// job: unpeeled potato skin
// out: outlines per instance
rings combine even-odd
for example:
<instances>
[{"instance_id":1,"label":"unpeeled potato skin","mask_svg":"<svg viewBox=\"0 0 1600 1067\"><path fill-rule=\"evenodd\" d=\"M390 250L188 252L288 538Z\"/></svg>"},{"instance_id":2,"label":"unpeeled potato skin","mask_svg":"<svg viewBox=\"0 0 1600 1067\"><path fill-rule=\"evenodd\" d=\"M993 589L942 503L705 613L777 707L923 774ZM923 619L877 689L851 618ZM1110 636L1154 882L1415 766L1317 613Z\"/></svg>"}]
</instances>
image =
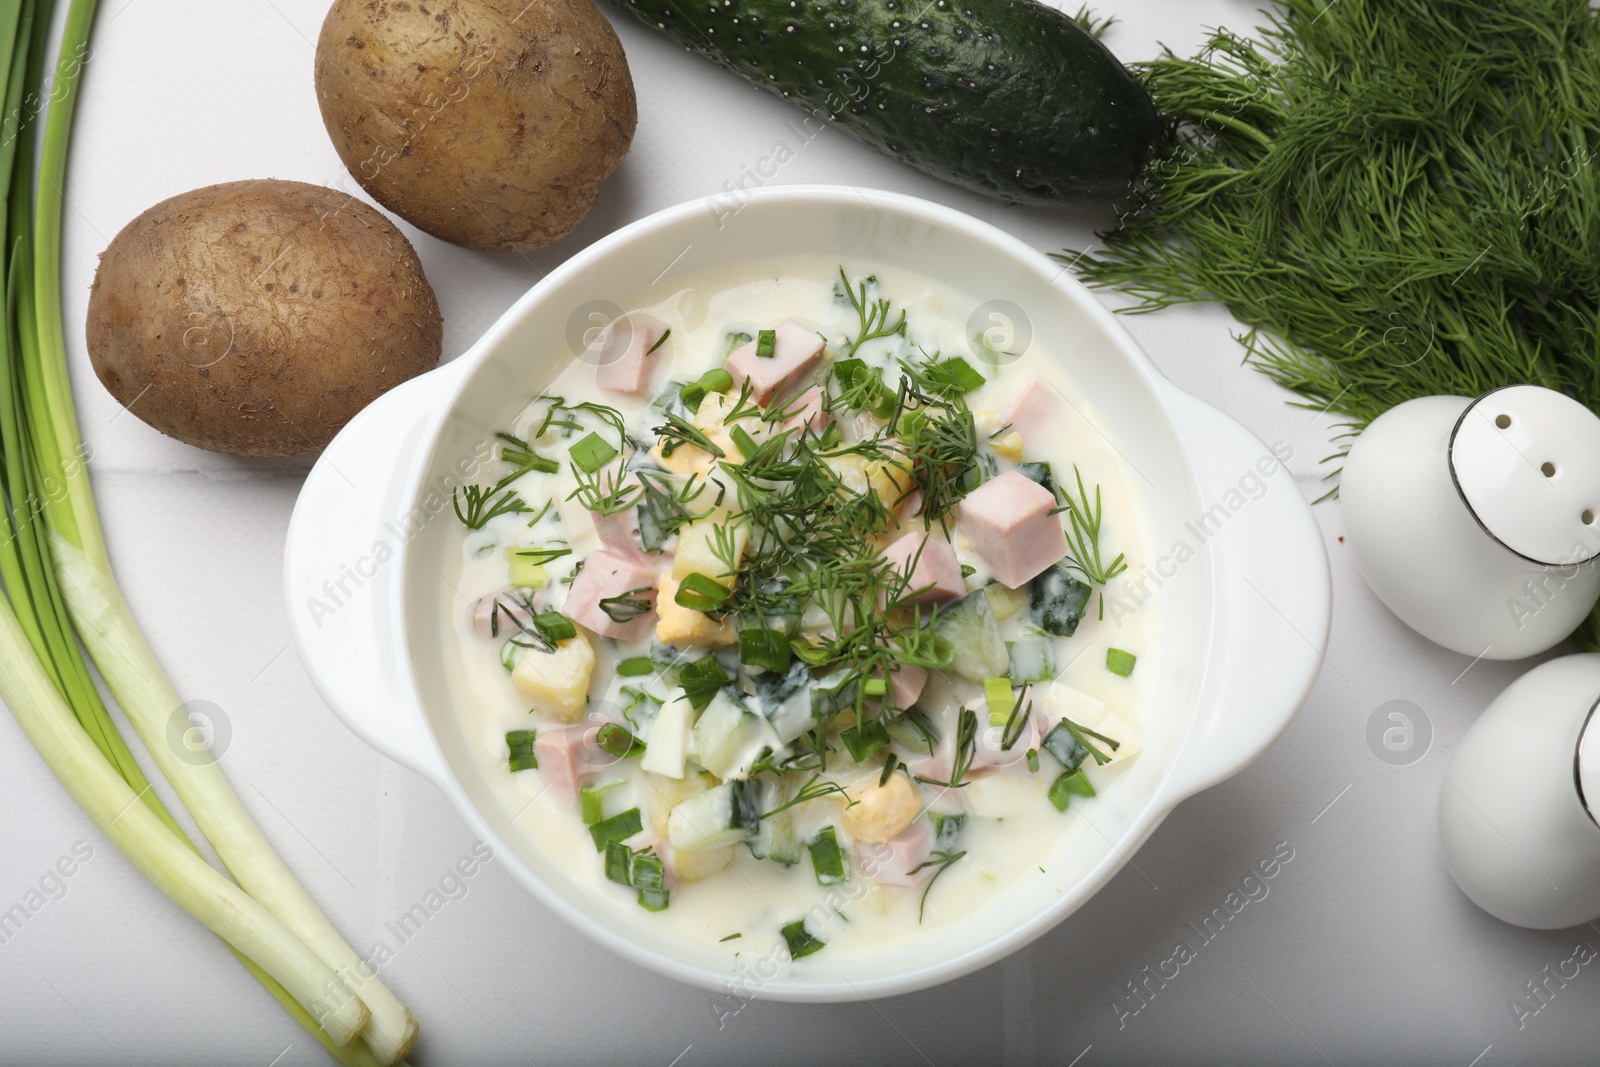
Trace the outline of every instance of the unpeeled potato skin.
<instances>
[{"instance_id":1,"label":"unpeeled potato skin","mask_svg":"<svg viewBox=\"0 0 1600 1067\"><path fill-rule=\"evenodd\" d=\"M284 456L319 451L350 418L381 393L438 364L443 326L434 294L410 243L386 217L360 201L331 189L292 181L251 180L200 188L156 204L128 224L102 253L90 297L86 329L90 360L100 380L117 400L156 430L201 448L241 456Z\"/></svg>"},{"instance_id":2,"label":"unpeeled potato skin","mask_svg":"<svg viewBox=\"0 0 1600 1067\"><path fill-rule=\"evenodd\" d=\"M433 236L477 251L522 252L544 247L575 229L629 149L636 125L636 100L626 58L613 29L590 0L334 0L319 36L315 67L317 94L324 122L342 162L378 202Z\"/></svg>"}]
</instances>

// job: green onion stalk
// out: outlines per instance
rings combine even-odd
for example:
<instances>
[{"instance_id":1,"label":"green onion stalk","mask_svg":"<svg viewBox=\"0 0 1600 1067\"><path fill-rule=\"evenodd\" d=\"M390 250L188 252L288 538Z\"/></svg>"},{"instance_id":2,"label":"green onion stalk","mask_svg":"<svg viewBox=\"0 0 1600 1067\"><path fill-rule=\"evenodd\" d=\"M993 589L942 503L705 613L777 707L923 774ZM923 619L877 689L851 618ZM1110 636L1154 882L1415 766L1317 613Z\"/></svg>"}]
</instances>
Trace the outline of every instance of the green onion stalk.
<instances>
[{"instance_id":1,"label":"green onion stalk","mask_svg":"<svg viewBox=\"0 0 1600 1067\"><path fill-rule=\"evenodd\" d=\"M0 696L65 788L98 826L156 886L220 937L263 986L340 1062L362 1066L399 1063L416 1041L416 1020L337 933L265 840L215 762L183 760L166 741L166 724L181 702L126 605L111 568L90 485L68 377L59 281L63 194L71 126L97 0L71 0L50 89L40 148L35 116L42 101L27 90L40 84L54 0L0 0L0 70L5 71L5 121L0 133L0 172L9 176L9 193L0 203L6 314L0 337L0 478L5 500L0 558ZM94 684L83 649L234 880L225 878L202 859L144 776Z\"/></svg>"}]
</instances>

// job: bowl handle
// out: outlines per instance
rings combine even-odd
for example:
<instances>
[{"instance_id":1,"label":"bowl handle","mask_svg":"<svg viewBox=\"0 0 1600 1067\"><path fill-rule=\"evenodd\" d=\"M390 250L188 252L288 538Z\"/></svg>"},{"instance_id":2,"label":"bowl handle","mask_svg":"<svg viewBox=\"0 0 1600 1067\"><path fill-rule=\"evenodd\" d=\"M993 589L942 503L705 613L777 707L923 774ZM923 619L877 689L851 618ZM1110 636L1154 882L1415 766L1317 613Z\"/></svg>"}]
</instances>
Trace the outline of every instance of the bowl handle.
<instances>
[{"instance_id":1,"label":"bowl handle","mask_svg":"<svg viewBox=\"0 0 1600 1067\"><path fill-rule=\"evenodd\" d=\"M400 566L410 508L404 492L431 416L438 411L441 396L449 396L465 362L460 359L392 388L356 415L337 435L314 464L299 495L290 522L285 553L286 590L293 642L314 685L338 717L360 738L386 756L436 781L440 778L440 759L408 680L401 644Z\"/></svg>"},{"instance_id":2,"label":"bowl handle","mask_svg":"<svg viewBox=\"0 0 1600 1067\"><path fill-rule=\"evenodd\" d=\"M1241 424L1209 405L1173 388L1166 399L1196 470L1202 513L1190 524L1192 539L1204 539L1213 592L1207 667L1200 684L1196 715L1182 750L1163 787L1163 797L1174 804L1237 773L1263 753L1285 729L1306 700L1324 662L1331 620L1331 575L1322 533L1292 476L1276 454Z\"/></svg>"}]
</instances>

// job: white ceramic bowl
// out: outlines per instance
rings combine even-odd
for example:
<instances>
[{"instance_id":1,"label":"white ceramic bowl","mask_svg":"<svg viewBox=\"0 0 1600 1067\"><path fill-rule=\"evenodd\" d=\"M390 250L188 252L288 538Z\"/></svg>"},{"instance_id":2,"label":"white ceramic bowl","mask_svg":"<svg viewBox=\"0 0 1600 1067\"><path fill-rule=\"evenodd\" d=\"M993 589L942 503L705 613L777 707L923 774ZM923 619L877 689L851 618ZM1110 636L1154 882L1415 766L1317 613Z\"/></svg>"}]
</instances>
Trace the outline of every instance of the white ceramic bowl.
<instances>
[{"instance_id":1,"label":"white ceramic bowl","mask_svg":"<svg viewBox=\"0 0 1600 1067\"><path fill-rule=\"evenodd\" d=\"M844 264L885 264L943 278L965 293L1012 302L1089 401L1083 411L1125 458L1142 493L1146 538L1130 552L1136 578L1159 604L1159 645L1139 658L1150 693L1143 719L1146 750L1101 797L1065 816L1073 828L1045 863L1049 873L1005 889L995 903L927 937L868 958L830 959L825 952L743 984L755 996L792 1001L835 1001L911 992L991 964L1052 928L1106 884L1179 801L1240 771L1272 743L1304 701L1321 665L1331 615L1328 563L1319 530L1291 477L1262 443L1240 425L1168 383L1111 314L1057 264L1003 232L945 207L895 194L830 187L780 187L759 191L734 211L724 198L687 203L633 223L575 255L517 302L467 354L382 396L339 433L309 475L293 515L286 555L287 592L296 645L316 686L339 716L375 748L437 783L511 871L542 903L608 947L665 975L714 989L734 978L727 955L678 943L587 893L516 829L491 790L452 709L450 648L457 605L439 577L455 544L449 497L465 461L570 359L569 322L598 299L632 307L654 302L700 272L787 254L819 254Z\"/></svg>"}]
</instances>

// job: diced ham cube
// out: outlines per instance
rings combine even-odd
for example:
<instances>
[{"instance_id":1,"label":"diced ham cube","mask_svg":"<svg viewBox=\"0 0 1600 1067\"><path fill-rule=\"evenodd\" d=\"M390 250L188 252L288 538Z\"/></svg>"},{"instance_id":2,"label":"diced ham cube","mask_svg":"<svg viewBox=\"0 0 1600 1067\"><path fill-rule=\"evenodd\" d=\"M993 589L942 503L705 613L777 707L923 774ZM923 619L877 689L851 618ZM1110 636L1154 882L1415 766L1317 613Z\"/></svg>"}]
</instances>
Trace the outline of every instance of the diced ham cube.
<instances>
[{"instance_id":1,"label":"diced ham cube","mask_svg":"<svg viewBox=\"0 0 1600 1067\"><path fill-rule=\"evenodd\" d=\"M633 395L644 394L651 385L654 367L658 364L660 349L650 353L661 336L661 331L653 326L638 324L618 324L608 330L602 348L588 356L597 362L596 381L599 388L612 392Z\"/></svg>"},{"instance_id":2,"label":"diced ham cube","mask_svg":"<svg viewBox=\"0 0 1600 1067\"><path fill-rule=\"evenodd\" d=\"M534 751L543 780L556 795L570 802L576 802L579 788L585 780L600 769L595 755L601 751L596 741L598 727L594 726L539 727L534 743Z\"/></svg>"},{"instance_id":3,"label":"diced ham cube","mask_svg":"<svg viewBox=\"0 0 1600 1067\"><path fill-rule=\"evenodd\" d=\"M1034 378L1023 388L1004 415L1004 423L1023 435L1024 439L1032 439L1045 434L1060 417L1061 397L1052 387Z\"/></svg>"},{"instance_id":4,"label":"diced ham cube","mask_svg":"<svg viewBox=\"0 0 1600 1067\"><path fill-rule=\"evenodd\" d=\"M948 541L924 531L916 531L903 536L891 544L884 552L884 556L890 563L890 575L909 576L904 587L903 602L909 605L932 605L945 603L963 596L967 592L964 577L953 547Z\"/></svg>"},{"instance_id":5,"label":"diced ham cube","mask_svg":"<svg viewBox=\"0 0 1600 1067\"><path fill-rule=\"evenodd\" d=\"M919 666L903 664L891 671L889 680L890 694L897 708L907 709L913 706L922 693L929 676L928 669Z\"/></svg>"},{"instance_id":6,"label":"diced ham cube","mask_svg":"<svg viewBox=\"0 0 1600 1067\"><path fill-rule=\"evenodd\" d=\"M964 498L959 505L959 526L1000 583L1012 588L1020 587L1064 557L1069 547L1059 518L1052 513L1058 504L1052 493L1013 469L985 483Z\"/></svg>"},{"instance_id":7,"label":"diced ham cube","mask_svg":"<svg viewBox=\"0 0 1600 1067\"><path fill-rule=\"evenodd\" d=\"M631 559L641 560L645 559L640 538L640 525L637 504L620 511L604 514L594 511L589 512L597 537L606 548ZM621 487L627 487L632 490L636 501L641 482L635 472L628 472L621 477ZM608 491L618 488L617 481L609 477L603 484Z\"/></svg>"},{"instance_id":8,"label":"diced ham cube","mask_svg":"<svg viewBox=\"0 0 1600 1067\"><path fill-rule=\"evenodd\" d=\"M733 379L736 390L748 380L754 401L764 406L777 394L811 370L822 356L824 340L814 331L789 318L775 327L775 343L772 357L757 356L758 340L753 340L734 351L727 359L725 367Z\"/></svg>"},{"instance_id":9,"label":"diced ham cube","mask_svg":"<svg viewBox=\"0 0 1600 1067\"><path fill-rule=\"evenodd\" d=\"M639 640L649 635L655 624L656 616L654 609L658 572L657 568L608 549L601 549L591 554L572 584L564 609L565 614L594 633L626 641ZM643 602L647 610L637 611L637 605L622 603L623 600ZM616 617L606 611L603 600L614 600L610 606Z\"/></svg>"},{"instance_id":10,"label":"diced ham cube","mask_svg":"<svg viewBox=\"0 0 1600 1067\"><path fill-rule=\"evenodd\" d=\"M532 614L528 609L530 603L535 612L544 607L544 590L532 590L508 588L479 599L473 607L473 630L480 638L503 641L532 625Z\"/></svg>"},{"instance_id":11,"label":"diced ham cube","mask_svg":"<svg viewBox=\"0 0 1600 1067\"><path fill-rule=\"evenodd\" d=\"M930 858L935 836L927 820L919 820L885 843L854 842L854 848L857 867L867 880L884 885L915 886L933 875L933 868L920 866Z\"/></svg>"},{"instance_id":12,"label":"diced ham cube","mask_svg":"<svg viewBox=\"0 0 1600 1067\"><path fill-rule=\"evenodd\" d=\"M813 385L791 400L783 402L783 410L795 412L779 424L779 429L783 431L792 431L797 437L806 429L817 431L824 429L832 420L832 415L825 409L823 392L820 386Z\"/></svg>"}]
</instances>

